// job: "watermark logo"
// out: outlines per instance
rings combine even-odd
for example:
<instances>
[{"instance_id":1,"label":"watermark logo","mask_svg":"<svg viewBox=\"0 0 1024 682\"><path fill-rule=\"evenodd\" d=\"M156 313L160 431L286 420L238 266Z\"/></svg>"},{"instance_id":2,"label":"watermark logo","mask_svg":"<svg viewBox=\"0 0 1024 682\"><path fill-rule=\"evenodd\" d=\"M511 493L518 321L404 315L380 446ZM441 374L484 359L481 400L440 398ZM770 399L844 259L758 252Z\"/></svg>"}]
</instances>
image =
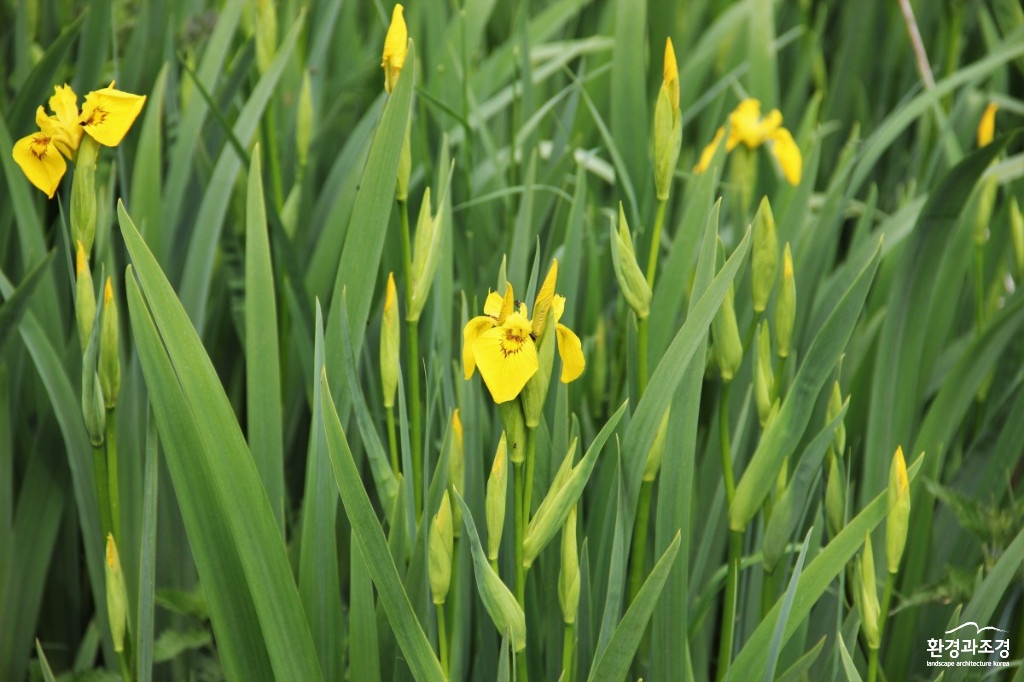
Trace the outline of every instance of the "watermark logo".
<instances>
[{"instance_id":1,"label":"watermark logo","mask_svg":"<svg viewBox=\"0 0 1024 682\"><path fill-rule=\"evenodd\" d=\"M994 626L981 626L973 621L967 621L945 632L945 638L927 639L927 650L929 655L928 666L933 667L1009 667L1009 640L1008 631Z\"/></svg>"}]
</instances>

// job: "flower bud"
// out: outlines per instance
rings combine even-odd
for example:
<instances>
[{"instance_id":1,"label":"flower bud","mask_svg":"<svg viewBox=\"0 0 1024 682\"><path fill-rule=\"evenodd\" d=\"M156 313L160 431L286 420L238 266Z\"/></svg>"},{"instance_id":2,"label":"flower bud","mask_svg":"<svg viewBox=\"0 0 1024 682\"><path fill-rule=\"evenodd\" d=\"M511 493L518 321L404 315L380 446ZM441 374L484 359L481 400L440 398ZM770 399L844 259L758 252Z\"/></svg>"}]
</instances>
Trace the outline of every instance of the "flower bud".
<instances>
[{"instance_id":1,"label":"flower bud","mask_svg":"<svg viewBox=\"0 0 1024 682\"><path fill-rule=\"evenodd\" d=\"M1010 223L1014 257L1015 270L1018 277L1024 276L1024 215L1022 215L1016 196L1011 196L1009 206Z\"/></svg>"},{"instance_id":2,"label":"flower bud","mask_svg":"<svg viewBox=\"0 0 1024 682\"><path fill-rule=\"evenodd\" d=\"M754 378L754 394L760 423L763 429L771 412L775 392L770 340L770 333L767 320L763 320L756 333L755 344L756 348Z\"/></svg>"},{"instance_id":3,"label":"flower bud","mask_svg":"<svg viewBox=\"0 0 1024 682\"><path fill-rule=\"evenodd\" d=\"M502 433L486 486L485 501L485 508L487 531L488 558L492 563L498 559L507 503L507 447L505 434Z\"/></svg>"},{"instance_id":4,"label":"flower bud","mask_svg":"<svg viewBox=\"0 0 1024 682\"><path fill-rule=\"evenodd\" d=\"M679 107L679 86L678 69L671 39L667 38L664 59L664 78L656 104L653 130L655 165L654 171L657 197L660 202L668 199L681 144L681 115Z\"/></svg>"},{"instance_id":5,"label":"flower bud","mask_svg":"<svg viewBox=\"0 0 1024 682\"><path fill-rule=\"evenodd\" d=\"M121 373L119 357L119 326L118 311L110 277L108 277L104 289L103 306L101 316L100 345L99 352L99 377L105 405L107 409L113 409L116 405L119 393L121 381Z\"/></svg>"},{"instance_id":6,"label":"flower bud","mask_svg":"<svg viewBox=\"0 0 1024 682\"><path fill-rule=\"evenodd\" d=\"M784 245L783 258L783 276L780 291L775 304L775 318L776 350L780 358L785 358L789 356L796 311L796 292L792 258L789 242Z\"/></svg>"},{"instance_id":7,"label":"flower bud","mask_svg":"<svg viewBox=\"0 0 1024 682\"><path fill-rule=\"evenodd\" d=\"M298 100L296 115L296 154L299 167L304 170L307 165L309 151L314 133L314 118L310 72L304 69L302 84Z\"/></svg>"},{"instance_id":8,"label":"flower bud","mask_svg":"<svg viewBox=\"0 0 1024 682\"><path fill-rule=\"evenodd\" d=\"M899 565L905 548L909 523L910 507L910 491L905 460L901 447L897 447L896 451L893 457L889 475L887 498L886 537L886 556L888 573L894 574L898 572Z\"/></svg>"},{"instance_id":9,"label":"flower bud","mask_svg":"<svg viewBox=\"0 0 1024 682\"><path fill-rule=\"evenodd\" d=\"M711 328L714 354L723 380L727 382L731 381L742 360L743 352L742 341L739 333L734 306L734 289L731 283L728 290L718 311L712 321ZM723 246L719 240L719 255L723 255Z\"/></svg>"},{"instance_id":10,"label":"flower bud","mask_svg":"<svg viewBox=\"0 0 1024 682\"><path fill-rule=\"evenodd\" d=\"M276 3L271 0L256 0L256 22L255 41L257 66L260 74L265 73L273 60L276 51L277 37Z\"/></svg>"},{"instance_id":11,"label":"flower bud","mask_svg":"<svg viewBox=\"0 0 1024 682\"><path fill-rule=\"evenodd\" d=\"M838 456L832 451L830 446L828 457L828 470L825 494L825 502L826 518L830 534L833 538L842 530L845 524L845 499L843 473Z\"/></svg>"},{"instance_id":12,"label":"flower bud","mask_svg":"<svg viewBox=\"0 0 1024 682\"><path fill-rule=\"evenodd\" d=\"M441 605L445 603L450 584L453 553L454 534L452 510L447 489L443 495L439 510L433 518L429 531L428 548L428 568L429 580L434 604Z\"/></svg>"},{"instance_id":13,"label":"flower bud","mask_svg":"<svg viewBox=\"0 0 1024 682\"><path fill-rule=\"evenodd\" d=\"M563 619L566 624L571 624L575 623L580 591L580 575L577 551L576 522L577 513L575 504L569 513L562 532L561 555L561 564L559 573L558 590L559 600L563 615Z\"/></svg>"},{"instance_id":14,"label":"flower bud","mask_svg":"<svg viewBox=\"0 0 1024 682\"><path fill-rule=\"evenodd\" d=\"M977 132L977 142L979 147L984 147L991 143L994 136L995 124L995 116L998 109L998 104L994 102L990 102L986 107L979 121Z\"/></svg>"},{"instance_id":15,"label":"flower bud","mask_svg":"<svg viewBox=\"0 0 1024 682\"><path fill-rule=\"evenodd\" d=\"M520 400L516 399L497 404L499 415L502 422L510 461L514 464L522 464L525 460L525 440L526 430L525 419Z\"/></svg>"},{"instance_id":16,"label":"flower bud","mask_svg":"<svg viewBox=\"0 0 1024 682\"><path fill-rule=\"evenodd\" d=\"M87 256L90 254L95 236L97 220L97 203L95 183L95 177L99 143L89 135L84 135L79 146L75 163L70 210L71 235L74 242L81 242Z\"/></svg>"},{"instance_id":17,"label":"flower bud","mask_svg":"<svg viewBox=\"0 0 1024 682\"><path fill-rule=\"evenodd\" d=\"M843 399L840 387L839 382L835 380L829 399L827 406L825 423L829 424L839 415L843 408ZM835 432L834 443L835 452L841 455L845 453L846 436L845 423L840 422Z\"/></svg>"},{"instance_id":18,"label":"flower bud","mask_svg":"<svg viewBox=\"0 0 1024 682\"><path fill-rule=\"evenodd\" d=\"M646 460L642 481L647 482L653 482L657 476L663 457L665 447L668 428L671 409L671 402L664 413L660 422Z\"/></svg>"},{"instance_id":19,"label":"flower bud","mask_svg":"<svg viewBox=\"0 0 1024 682\"><path fill-rule=\"evenodd\" d=\"M395 197L397 201L407 201L408 195L408 189L411 172L411 141L410 136L411 120L407 123L400 153L396 179L396 184Z\"/></svg>"},{"instance_id":20,"label":"flower bud","mask_svg":"<svg viewBox=\"0 0 1024 682\"><path fill-rule=\"evenodd\" d=\"M455 491L461 495L464 489L465 469L463 428L460 416L460 411L457 407L453 413L452 419L451 436L449 443L449 456L448 460L449 476L449 484ZM457 507L453 511L455 524L454 533L455 537L461 536L461 513Z\"/></svg>"},{"instance_id":21,"label":"flower bud","mask_svg":"<svg viewBox=\"0 0 1024 682\"><path fill-rule=\"evenodd\" d=\"M385 408L393 408L397 389L400 362L400 327L398 317L398 308L397 293L393 273L390 271L386 288L385 300L382 318L380 341L380 361L383 403Z\"/></svg>"},{"instance_id":22,"label":"flower bud","mask_svg":"<svg viewBox=\"0 0 1024 682\"><path fill-rule=\"evenodd\" d=\"M440 201L436 215L431 215L430 187L425 189L418 219L413 249L412 272L412 293L406 320L412 322L418 321L431 290L439 261L442 237L444 200Z\"/></svg>"},{"instance_id":23,"label":"flower bud","mask_svg":"<svg viewBox=\"0 0 1024 682\"><path fill-rule=\"evenodd\" d=\"M105 567L107 610L114 651L119 653L124 650L124 642L127 625L128 602L126 587L118 552L113 535L108 533L106 540Z\"/></svg>"},{"instance_id":24,"label":"flower bud","mask_svg":"<svg viewBox=\"0 0 1024 682\"><path fill-rule=\"evenodd\" d=\"M529 523L523 542L523 566L528 569L546 545L554 536L563 522L568 509L563 507L560 512L559 503L564 500L560 494L574 473L573 462L578 440L574 439L552 481L550 488Z\"/></svg>"},{"instance_id":25,"label":"flower bud","mask_svg":"<svg viewBox=\"0 0 1024 682\"><path fill-rule=\"evenodd\" d=\"M408 47L408 35L403 13L405 8L400 4L396 4L393 9L392 18L385 39L382 57L382 66L385 72L385 88L388 93L392 92L402 69L406 58Z\"/></svg>"},{"instance_id":26,"label":"flower bud","mask_svg":"<svg viewBox=\"0 0 1024 682\"><path fill-rule=\"evenodd\" d=\"M85 353L95 318L96 302L93 281L86 251L81 241L77 241L76 258L76 287L75 306L82 353Z\"/></svg>"},{"instance_id":27,"label":"flower bud","mask_svg":"<svg viewBox=\"0 0 1024 682\"><path fill-rule=\"evenodd\" d=\"M764 312L777 278L779 261L778 244L776 225L768 199L764 197L754 218L752 256L752 275L751 279L753 310L758 313Z\"/></svg>"},{"instance_id":28,"label":"flower bud","mask_svg":"<svg viewBox=\"0 0 1024 682\"><path fill-rule=\"evenodd\" d=\"M98 324L94 324L89 336L87 345L83 358L81 396L83 416L91 444L96 448L104 443L106 423L106 413L99 375L97 371L100 341Z\"/></svg>"},{"instance_id":29,"label":"flower bud","mask_svg":"<svg viewBox=\"0 0 1024 682\"><path fill-rule=\"evenodd\" d=\"M862 627L866 641L870 649L878 649L880 645L880 606L878 602L874 563L870 534L865 537L864 549L857 569L857 593L859 598L858 602L861 613Z\"/></svg>"},{"instance_id":30,"label":"flower bud","mask_svg":"<svg viewBox=\"0 0 1024 682\"><path fill-rule=\"evenodd\" d=\"M614 271L620 287L627 301L639 319L645 319L649 316L652 292L637 262L629 230L621 201L619 207L619 226L617 232L614 226L610 226L612 259Z\"/></svg>"}]
</instances>

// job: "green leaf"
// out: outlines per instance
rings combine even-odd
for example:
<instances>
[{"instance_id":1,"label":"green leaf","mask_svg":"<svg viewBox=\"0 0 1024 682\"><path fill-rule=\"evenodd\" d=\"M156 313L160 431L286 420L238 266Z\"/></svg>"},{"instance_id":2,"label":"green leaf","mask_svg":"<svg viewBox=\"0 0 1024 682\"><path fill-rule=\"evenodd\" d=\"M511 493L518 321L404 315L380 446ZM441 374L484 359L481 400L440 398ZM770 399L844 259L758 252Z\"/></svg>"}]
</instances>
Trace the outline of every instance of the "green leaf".
<instances>
[{"instance_id":1,"label":"green leaf","mask_svg":"<svg viewBox=\"0 0 1024 682\"><path fill-rule=\"evenodd\" d=\"M11 333L19 327L23 316L33 293L47 271L54 258L55 250L51 250L43 260L36 264L12 293L3 295L4 302L0 307L0 349L2 349Z\"/></svg>"},{"instance_id":2,"label":"green leaf","mask_svg":"<svg viewBox=\"0 0 1024 682\"><path fill-rule=\"evenodd\" d=\"M322 367L320 381L327 442L336 483L355 536L396 638L416 679L443 681L444 674L406 594L379 522L360 479L328 385L326 369Z\"/></svg>"},{"instance_id":3,"label":"green leaf","mask_svg":"<svg viewBox=\"0 0 1024 682\"><path fill-rule=\"evenodd\" d=\"M170 661L186 651L205 647L211 645L212 639L209 631L204 628L194 628L187 630L166 630L161 633L154 646L154 661L159 662Z\"/></svg>"},{"instance_id":4,"label":"green leaf","mask_svg":"<svg viewBox=\"0 0 1024 682\"><path fill-rule=\"evenodd\" d=\"M646 629L646 625L657 603L680 546L680 536L678 532L673 541L656 564L615 630L608 644L599 656L587 679L591 682L615 681L624 679Z\"/></svg>"},{"instance_id":5,"label":"green leaf","mask_svg":"<svg viewBox=\"0 0 1024 682\"><path fill-rule=\"evenodd\" d=\"M154 647L155 591L157 560L156 552L157 542L157 516L159 485L158 439L155 418L151 409L147 409L145 451L144 488L142 504L141 547L139 573L139 590L137 624L135 646L138 682L150 682L152 678Z\"/></svg>"},{"instance_id":6,"label":"green leaf","mask_svg":"<svg viewBox=\"0 0 1024 682\"><path fill-rule=\"evenodd\" d=\"M823 636L813 648L802 656L788 669L776 678L776 682L800 682L807 679L808 672L815 663L823 648L827 637Z\"/></svg>"},{"instance_id":7,"label":"green leaf","mask_svg":"<svg viewBox=\"0 0 1024 682\"><path fill-rule=\"evenodd\" d=\"M766 682L772 682L775 677L775 671L781 653L785 627L788 622L796 592L796 590L806 557L813 530L813 526L806 535L802 545L785 594L781 603L781 607L772 637L768 654L768 664L765 670L763 678Z\"/></svg>"},{"instance_id":8,"label":"green leaf","mask_svg":"<svg viewBox=\"0 0 1024 682\"><path fill-rule=\"evenodd\" d=\"M41 671L45 682L56 682L56 679L51 668L40 643L37 637L35 641L35 646L40 665Z\"/></svg>"},{"instance_id":9,"label":"green leaf","mask_svg":"<svg viewBox=\"0 0 1024 682\"><path fill-rule=\"evenodd\" d=\"M862 679L846 646L841 633L838 636L838 644L841 658L845 675L848 682L862 682Z\"/></svg>"},{"instance_id":10,"label":"green leaf","mask_svg":"<svg viewBox=\"0 0 1024 682\"><path fill-rule=\"evenodd\" d=\"M284 534L284 471L281 376L279 361L277 310L261 172L260 149L257 144L252 153L252 160L249 171L246 207L245 272L245 353L248 438L249 447L280 530Z\"/></svg>"}]
</instances>

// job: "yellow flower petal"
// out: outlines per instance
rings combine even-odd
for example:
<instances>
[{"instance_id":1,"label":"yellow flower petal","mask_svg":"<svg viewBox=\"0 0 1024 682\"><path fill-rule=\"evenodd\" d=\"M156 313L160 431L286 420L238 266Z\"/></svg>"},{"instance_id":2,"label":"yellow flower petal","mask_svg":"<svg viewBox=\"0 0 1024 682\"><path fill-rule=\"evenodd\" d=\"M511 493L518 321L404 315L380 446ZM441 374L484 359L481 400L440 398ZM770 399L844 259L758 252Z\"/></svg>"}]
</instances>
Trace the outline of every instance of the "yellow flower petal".
<instances>
[{"instance_id":1,"label":"yellow flower petal","mask_svg":"<svg viewBox=\"0 0 1024 682\"><path fill-rule=\"evenodd\" d=\"M665 86L669 93L671 103L674 111L679 111L680 90L677 63L673 45L670 37L667 37L663 65L663 81Z\"/></svg>"},{"instance_id":2,"label":"yellow flower petal","mask_svg":"<svg viewBox=\"0 0 1024 682\"><path fill-rule=\"evenodd\" d=\"M749 98L741 101L729 116L730 129L727 150L731 151L740 143L752 149L761 146L782 123L781 113L777 110L773 110L763 119L760 114L761 103L757 100Z\"/></svg>"},{"instance_id":3,"label":"yellow flower petal","mask_svg":"<svg viewBox=\"0 0 1024 682\"><path fill-rule=\"evenodd\" d=\"M476 363L473 350L474 345L478 337L485 331L496 326L495 320L489 316L479 316L473 318L469 321L464 329L463 358L464 372L464 376L466 380L470 379L475 371Z\"/></svg>"},{"instance_id":4,"label":"yellow flower petal","mask_svg":"<svg viewBox=\"0 0 1024 682\"><path fill-rule=\"evenodd\" d=\"M113 81L110 86L87 94L82 109L79 121L83 130L101 144L112 147L118 145L131 127L144 105L146 97L113 89Z\"/></svg>"},{"instance_id":5,"label":"yellow flower petal","mask_svg":"<svg viewBox=\"0 0 1024 682\"><path fill-rule=\"evenodd\" d=\"M725 133L724 127L719 127L716 132L711 142L704 148L698 161L693 170L697 173L701 173L706 171Z\"/></svg>"},{"instance_id":6,"label":"yellow flower petal","mask_svg":"<svg viewBox=\"0 0 1024 682\"><path fill-rule=\"evenodd\" d=\"M508 316L503 325L490 329L480 334L473 345L473 349L477 366L495 402L504 403L517 397L527 382L538 370L539 366L536 348L530 335L531 329L529 321L517 312Z\"/></svg>"},{"instance_id":7,"label":"yellow flower petal","mask_svg":"<svg viewBox=\"0 0 1024 682\"><path fill-rule=\"evenodd\" d=\"M22 138L16 142L13 148L12 155L31 183L52 198L66 170L66 163L55 145L53 137L41 131Z\"/></svg>"},{"instance_id":8,"label":"yellow flower petal","mask_svg":"<svg viewBox=\"0 0 1024 682\"><path fill-rule=\"evenodd\" d=\"M506 288L501 307L497 316L497 324L503 324L508 316L515 312L516 308L516 305L513 288L510 282L506 282Z\"/></svg>"},{"instance_id":9,"label":"yellow flower petal","mask_svg":"<svg viewBox=\"0 0 1024 682\"><path fill-rule=\"evenodd\" d=\"M995 102L991 102L986 107L980 120L977 130L977 142L979 147L983 147L991 143L994 136L995 124L995 117L998 106Z\"/></svg>"},{"instance_id":10,"label":"yellow flower petal","mask_svg":"<svg viewBox=\"0 0 1024 682\"><path fill-rule=\"evenodd\" d=\"M795 186L799 184L802 174L802 155L791 134L787 129L779 127L771 136L771 150L788 182Z\"/></svg>"},{"instance_id":11,"label":"yellow flower petal","mask_svg":"<svg viewBox=\"0 0 1024 682\"><path fill-rule=\"evenodd\" d=\"M581 375L585 367L585 359L583 354L581 341L575 333L563 324L557 324L556 328L558 352L562 360L562 370L560 378L563 384L573 381Z\"/></svg>"},{"instance_id":12,"label":"yellow flower petal","mask_svg":"<svg viewBox=\"0 0 1024 682\"><path fill-rule=\"evenodd\" d=\"M561 319L564 309L566 298L563 296L557 294L553 297L552 304L552 310L553 308L556 324Z\"/></svg>"},{"instance_id":13,"label":"yellow flower petal","mask_svg":"<svg viewBox=\"0 0 1024 682\"><path fill-rule=\"evenodd\" d=\"M77 150L84 131L79 123L79 113L77 101L77 96L70 86L66 85L54 87L54 95L49 98L49 106L54 115L50 120L52 124L60 128L61 134L55 136L55 141L62 153L69 158L72 158Z\"/></svg>"},{"instance_id":14,"label":"yellow flower petal","mask_svg":"<svg viewBox=\"0 0 1024 682\"><path fill-rule=\"evenodd\" d=\"M483 308L485 314L490 316L496 318L500 315L504 297L496 292L489 292Z\"/></svg>"},{"instance_id":15,"label":"yellow flower petal","mask_svg":"<svg viewBox=\"0 0 1024 682\"><path fill-rule=\"evenodd\" d=\"M555 258L544 281L536 296L534 306L534 314L532 322L532 331L534 338L539 339L543 332L547 319L548 313L551 308L553 296L555 295L555 288L557 279L558 263Z\"/></svg>"},{"instance_id":16,"label":"yellow flower petal","mask_svg":"<svg viewBox=\"0 0 1024 682\"><path fill-rule=\"evenodd\" d=\"M408 46L408 34L403 12L405 8L400 4L396 4L393 9L392 19L385 39L381 65L385 71L385 88L388 93L392 91L405 62Z\"/></svg>"}]
</instances>

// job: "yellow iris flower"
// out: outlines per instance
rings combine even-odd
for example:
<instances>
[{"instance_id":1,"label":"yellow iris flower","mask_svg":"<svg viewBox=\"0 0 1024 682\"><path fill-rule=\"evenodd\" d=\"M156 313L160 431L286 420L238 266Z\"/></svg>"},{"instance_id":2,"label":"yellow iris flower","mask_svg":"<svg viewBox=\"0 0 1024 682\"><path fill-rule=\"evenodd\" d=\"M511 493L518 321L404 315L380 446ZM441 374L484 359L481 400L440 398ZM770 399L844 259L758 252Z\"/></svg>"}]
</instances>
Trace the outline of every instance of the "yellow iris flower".
<instances>
[{"instance_id":1,"label":"yellow iris flower","mask_svg":"<svg viewBox=\"0 0 1024 682\"><path fill-rule=\"evenodd\" d=\"M564 310L565 298L554 293L558 261L554 262L535 300L533 320L529 319L526 304L516 302L511 282L507 284L504 297L492 291L485 300L484 315L472 318L464 329L463 362L465 379L471 379L477 367L496 404L516 399L530 378L540 369L536 343L543 333L550 312L554 317L557 348L563 364L560 379L563 383L569 383L581 375L585 367L581 341L572 330L558 322Z\"/></svg>"},{"instance_id":2,"label":"yellow iris flower","mask_svg":"<svg viewBox=\"0 0 1024 682\"><path fill-rule=\"evenodd\" d=\"M782 126L782 114L775 108L764 117L761 116L761 105L758 100L749 98L741 101L728 118L729 128L725 151L730 152L741 144L752 150L768 143L770 149L787 181L793 185L799 184L802 173L802 155L790 132ZM693 171L700 173L705 171L710 163L719 144L726 133L725 127L719 127L712 141L704 149Z\"/></svg>"},{"instance_id":3,"label":"yellow iris flower","mask_svg":"<svg viewBox=\"0 0 1024 682\"><path fill-rule=\"evenodd\" d=\"M408 48L408 34L403 12L405 8L400 4L396 4L393 9L392 18L385 39L381 65L385 71L385 90L391 93L403 67Z\"/></svg>"},{"instance_id":4,"label":"yellow iris flower","mask_svg":"<svg viewBox=\"0 0 1024 682\"><path fill-rule=\"evenodd\" d=\"M20 139L14 145L12 155L31 183L52 198L67 167L64 157L73 160L77 153L83 134L87 133L100 144L113 147L119 144L136 119L147 97L116 90L112 81L110 86L87 94L81 112L78 108L76 95L69 85L56 86L48 103L53 115L47 115L42 106L38 108L36 118L39 131Z\"/></svg>"}]
</instances>

